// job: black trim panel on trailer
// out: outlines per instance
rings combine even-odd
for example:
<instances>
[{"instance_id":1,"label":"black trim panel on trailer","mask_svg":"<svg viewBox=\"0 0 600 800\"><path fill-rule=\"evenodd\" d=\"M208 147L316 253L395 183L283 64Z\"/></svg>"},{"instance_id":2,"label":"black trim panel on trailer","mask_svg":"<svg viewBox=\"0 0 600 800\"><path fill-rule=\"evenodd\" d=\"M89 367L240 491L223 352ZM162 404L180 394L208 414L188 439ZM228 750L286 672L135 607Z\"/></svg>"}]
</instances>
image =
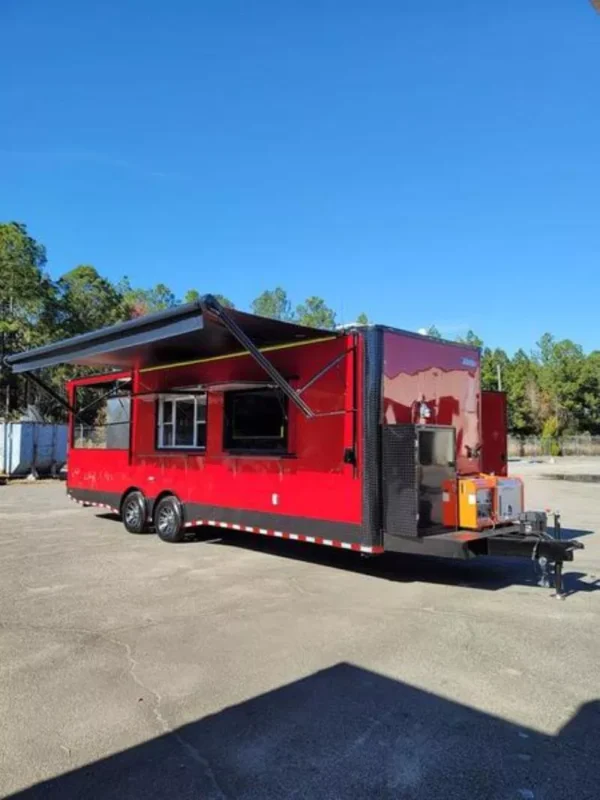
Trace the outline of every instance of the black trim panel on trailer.
<instances>
[{"instance_id":1,"label":"black trim panel on trailer","mask_svg":"<svg viewBox=\"0 0 600 800\"><path fill-rule=\"evenodd\" d=\"M186 523L201 520L274 530L305 536L334 540L349 544L364 545L361 525L347 523L255 511L250 510L192 503L182 503ZM74 488L67 491L73 499L83 503L96 504L116 509L120 509L121 495L112 493ZM151 509L154 499L146 498L147 506Z\"/></svg>"},{"instance_id":2,"label":"black trim panel on trailer","mask_svg":"<svg viewBox=\"0 0 600 800\"><path fill-rule=\"evenodd\" d=\"M362 492L363 544L378 547L383 545L382 536L381 456L382 386L383 354L383 333L378 327L364 330L363 337L363 408L361 452Z\"/></svg>"},{"instance_id":3,"label":"black trim panel on trailer","mask_svg":"<svg viewBox=\"0 0 600 800\"><path fill-rule=\"evenodd\" d=\"M121 493L115 493L85 489L75 489L67 488L67 493L70 498L80 503L93 505L95 504L119 511L122 498Z\"/></svg>"},{"instance_id":4,"label":"black trim panel on trailer","mask_svg":"<svg viewBox=\"0 0 600 800\"><path fill-rule=\"evenodd\" d=\"M193 503L185 503L185 513L186 521L205 520L280 531L301 535L335 540L346 543L364 545L361 526L348 523L254 511L245 509L229 508Z\"/></svg>"}]
</instances>

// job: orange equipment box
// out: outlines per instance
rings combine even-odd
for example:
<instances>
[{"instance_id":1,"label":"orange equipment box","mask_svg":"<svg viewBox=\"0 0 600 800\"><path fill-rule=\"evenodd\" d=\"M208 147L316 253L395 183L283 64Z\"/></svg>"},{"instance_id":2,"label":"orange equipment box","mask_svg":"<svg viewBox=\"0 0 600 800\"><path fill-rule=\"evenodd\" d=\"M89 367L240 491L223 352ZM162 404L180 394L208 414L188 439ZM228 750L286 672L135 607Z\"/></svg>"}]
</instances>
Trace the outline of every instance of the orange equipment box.
<instances>
[{"instance_id":1,"label":"orange equipment box","mask_svg":"<svg viewBox=\"0 0 600 800\"><path fill-rule=\"evenodd\" d=\"M513 522L518 519L519 515L524 509L524 501L523 482L518 478L509 478L484 475L445 481L443 485L443 495L442 512L443 524L447 527L477 530Z\"/></svg>"}]
</instances>

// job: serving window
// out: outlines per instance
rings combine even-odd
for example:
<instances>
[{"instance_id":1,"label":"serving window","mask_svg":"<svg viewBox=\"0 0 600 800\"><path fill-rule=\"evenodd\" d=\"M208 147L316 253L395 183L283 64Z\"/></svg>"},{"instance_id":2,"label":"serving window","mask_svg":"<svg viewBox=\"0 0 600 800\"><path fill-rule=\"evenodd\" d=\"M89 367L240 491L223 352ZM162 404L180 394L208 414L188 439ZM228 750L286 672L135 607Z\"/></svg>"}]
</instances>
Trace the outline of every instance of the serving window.
<instances>
[{"instance_id":1,"label":"serving window","mask_svg":"<svg viewBox=\"0 0 600 800\"><path fill-rule=\"evenodd\" d=\"M288 452L288 400L278 389L266 388L247 390L226 392L224 399L224 449L231 452L246 453L267 453L280 454Z\"/></svg>"}]
</instances>

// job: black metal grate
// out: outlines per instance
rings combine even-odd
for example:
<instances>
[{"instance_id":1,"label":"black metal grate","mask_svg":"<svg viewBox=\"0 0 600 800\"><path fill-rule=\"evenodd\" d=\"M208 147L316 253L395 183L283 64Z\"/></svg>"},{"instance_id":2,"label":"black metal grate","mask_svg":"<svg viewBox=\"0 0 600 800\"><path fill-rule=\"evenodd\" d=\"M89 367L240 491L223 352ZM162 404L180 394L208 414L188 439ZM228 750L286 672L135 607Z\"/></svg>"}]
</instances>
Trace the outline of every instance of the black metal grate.
<instances>
[{"instance_id":1,"label":"black metal grate","mask_svg":"<svg viewBox=\"0 0 600 800\"><path fill-rule=\"evenodd\" d=\"M384 425L382 429L383 499L383 521L384 531L388 534L406 536L418 536L418 495L417 434L415 425Z\"/></svg>"}]
</instances>

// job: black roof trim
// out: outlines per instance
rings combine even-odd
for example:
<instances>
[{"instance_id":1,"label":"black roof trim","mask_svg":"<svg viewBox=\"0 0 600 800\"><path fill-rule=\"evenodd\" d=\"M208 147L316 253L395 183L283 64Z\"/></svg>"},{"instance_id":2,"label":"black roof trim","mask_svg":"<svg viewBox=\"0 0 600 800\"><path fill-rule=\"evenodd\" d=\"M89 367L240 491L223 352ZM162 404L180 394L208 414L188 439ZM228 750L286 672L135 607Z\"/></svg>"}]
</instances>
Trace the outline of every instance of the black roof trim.
<instances>
[{"instance_id":1,"label":"black roof trim","mask_svg":"<svg viewBox=\"0 0 600 800\"><path fill-rule=\"evenodd\" d=\"M420 340L424 340L445 345L450 345L456 347L470 349L481 354L481 348L475 345L441 338L433 337L413 331L409 331L389 326L378 324L376 324L369 327L386 332L399 334Z\"/></svg>"}]
</instances>

